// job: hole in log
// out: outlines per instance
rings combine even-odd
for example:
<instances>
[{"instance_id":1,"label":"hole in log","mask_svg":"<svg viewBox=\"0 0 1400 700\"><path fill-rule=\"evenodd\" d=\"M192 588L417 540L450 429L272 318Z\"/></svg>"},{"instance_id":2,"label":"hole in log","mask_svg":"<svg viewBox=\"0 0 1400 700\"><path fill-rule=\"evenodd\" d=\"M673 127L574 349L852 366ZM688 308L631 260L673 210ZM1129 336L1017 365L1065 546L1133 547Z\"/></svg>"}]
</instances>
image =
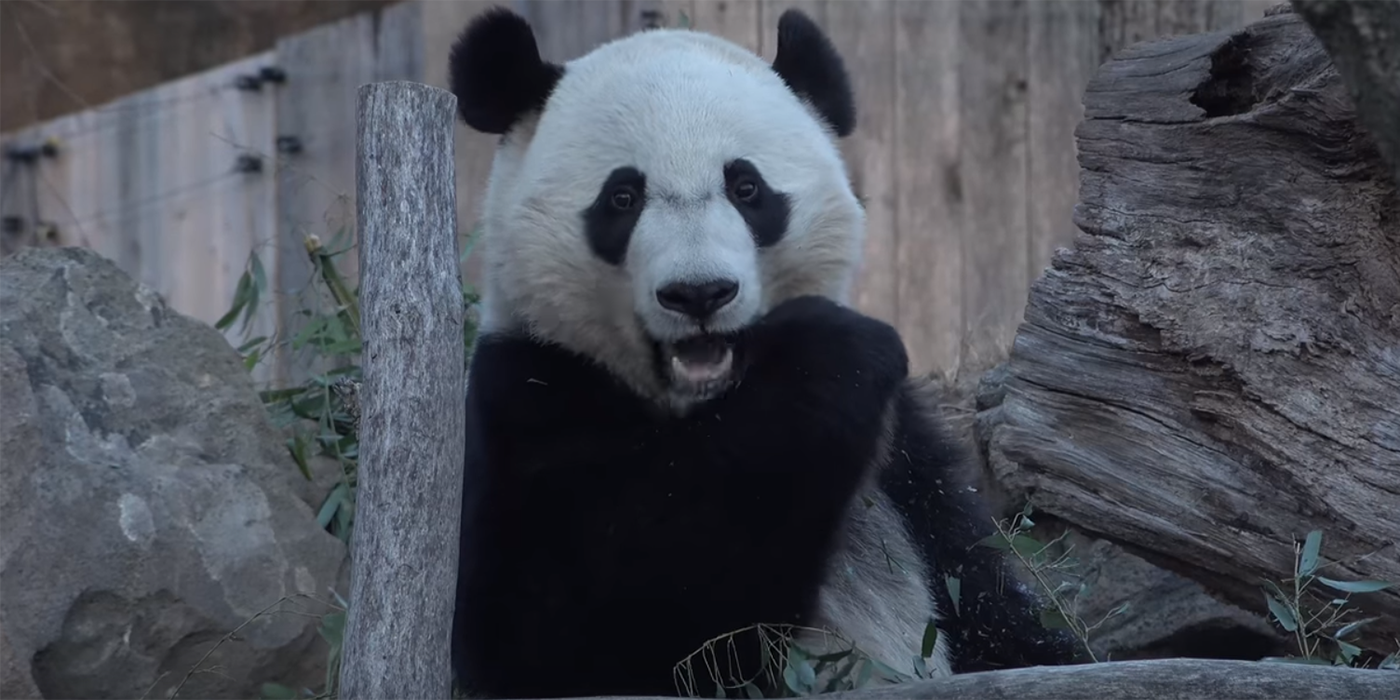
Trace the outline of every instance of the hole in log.
<instances>
[{"instance_id":1,"label":"hole in log","mask_svg":"<svg viewBox=\"0 0 1400 700\"><path fill-rule=\"evenodd\" d=\"M1195 89L1190 102L1204 110L1208 118L1212 118L1247 113L1257 102L1254 81L1248 59L1250 53L1244 34L1236 34L1211 55L1210 78Z\"/></svg>"},{"instance_id":2,"label":"hole in log","mask_svg":"<svg viewBox=\"0 0 1400 700\"><path fill-rule=\"evenodd\" d=\"M1279 639L1245 627L1218 622L1212 622L1188 627L1141 649L1138 653L1126 655L1136 658L1177 658L1231 659L1250 661L1257 661L1266 657L1283 655L1288 649Z\"/></svg>"}]
</instances>

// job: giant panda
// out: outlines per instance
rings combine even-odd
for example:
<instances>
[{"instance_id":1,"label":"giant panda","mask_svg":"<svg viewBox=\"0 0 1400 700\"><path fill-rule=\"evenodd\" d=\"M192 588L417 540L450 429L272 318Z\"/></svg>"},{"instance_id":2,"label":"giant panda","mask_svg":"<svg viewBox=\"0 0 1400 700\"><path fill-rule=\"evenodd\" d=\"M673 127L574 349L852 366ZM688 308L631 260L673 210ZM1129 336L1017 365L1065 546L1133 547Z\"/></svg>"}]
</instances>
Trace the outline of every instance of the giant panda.
<instances>
[{"instance_id":1,"label":"giant panda","mask_svg":"<svg viewBox=\"0 0 1400 700\"><path fill-rule=\"evenodd\" d=\"M861 252L865 220L837 145L855 126L854 96L843 60L820 28L798 10L781 14L773 63L727 40L698 31L658 28L619 38L563 65L543 60L528 21L497 7L472 19L450 51L450 83L466 126L500 138L482 203L480 329L469 368L465 472L452 662L458 689L472 696L503 698L682 694L675 665L708 642L732 635L717 659L723 679L764 678L754 625L793 626L802 642L831 649L847 643L902 674L927 676L1072 661L1072 639L1039 625L1037 598L1012 575L997 550L976 544L994 527L935 416L925 385L910 378L905 347L894 328L845 305ZM931 657L921 654L928 623L939 631ZM714 696L704 672L688 692ZM948 578L958 579L959 600L952 600ZM756 685L767 696L783 689Z\"/></svg>"}]
</instances>

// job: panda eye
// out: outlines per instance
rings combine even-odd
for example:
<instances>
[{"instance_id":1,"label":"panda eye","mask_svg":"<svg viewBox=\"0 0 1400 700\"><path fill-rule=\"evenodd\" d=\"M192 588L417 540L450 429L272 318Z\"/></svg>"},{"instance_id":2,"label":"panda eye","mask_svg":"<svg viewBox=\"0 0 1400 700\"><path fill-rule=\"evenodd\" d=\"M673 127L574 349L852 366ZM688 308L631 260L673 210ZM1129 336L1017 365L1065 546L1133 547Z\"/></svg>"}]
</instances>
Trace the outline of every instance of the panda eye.
<instances>
[{"instance_id":1,"label":"panda eye","mask_svg":"<svg viewBox=\"0 0 1400 700\"><path fill-rule=\"evenodd\" d=\"M631 208L635 203L637 199L633 190L629 187L623 187L614 191L610 197L610 201L613 208L621 211L625 211Z\"/></svg>"},{"instance_id":2,"label":"panda eye","mask_svg":"<svg viewBox=\"0 0 1400 700\"><path fill-rule=\"evenodd\" d=\"M758 186L752 181L748 180L744 180L735 185L733 192L735 197L741 201L746 202L750 202L758 195Z\"/></svg>"}]
</instances>

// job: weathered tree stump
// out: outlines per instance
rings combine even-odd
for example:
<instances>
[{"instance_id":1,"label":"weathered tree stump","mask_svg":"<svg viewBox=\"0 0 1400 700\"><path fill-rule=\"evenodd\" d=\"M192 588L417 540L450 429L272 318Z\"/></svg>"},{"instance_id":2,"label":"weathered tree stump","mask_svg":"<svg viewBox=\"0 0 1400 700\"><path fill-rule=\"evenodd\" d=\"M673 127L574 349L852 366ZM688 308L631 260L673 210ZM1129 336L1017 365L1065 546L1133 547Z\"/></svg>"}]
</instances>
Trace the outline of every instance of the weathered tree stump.
<instances>
[{"instance_id":1,"label":"weathered tree stump","mask_svg":"<svg viewBox=\"0 0 1400 700\"><path fill-rule=\"evenodd\" d=\"M456 241L453 130L456 101L449 91L409 81L384 81L360 86L357 101L357 220L359 238L361 325L364 342L362 386L351 382L336 385L360 431L360 453L355 527L352 537L352 579L340 679L339 698L448 697L451 693L449 653L455 594L465 426L463 316Z\"/></svg>"},{"instance_id":2,"label":"weathered tree stump","mask_svg":"<svg viewBox=\"0 0 1400 700\"><path fill-rule=\"evenodd\" d=\"M1266 613L1261 581L1292 576L1295 541L1314 528L1324 531L1324 576L1345 580L1400 581L1400 194L1324 48L1298 16L1285 10L1240 31L1185 36L1134 46L1103 66L1085 95L1086 117L1077 132L1082 177L1076 223L1082 230L1072 250L1062 250L1035 286L1001 383L987 381L980 397L979 432L994 472L1005 487L1078 527L1197 580L1239 606ZM1361 641L1389 650L1400 633L1400 589L1354 596L1354 604L1381 618L1362 630Z\"/></svg>"}]
</instances>

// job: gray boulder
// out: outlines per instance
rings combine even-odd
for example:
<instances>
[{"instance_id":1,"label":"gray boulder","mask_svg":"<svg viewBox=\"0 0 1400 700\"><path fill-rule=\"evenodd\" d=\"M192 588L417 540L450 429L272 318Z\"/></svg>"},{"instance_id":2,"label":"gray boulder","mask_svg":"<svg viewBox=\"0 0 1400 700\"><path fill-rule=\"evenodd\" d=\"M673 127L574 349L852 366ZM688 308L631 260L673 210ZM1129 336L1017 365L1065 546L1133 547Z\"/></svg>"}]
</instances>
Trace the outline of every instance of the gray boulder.
<instances>
[{"instance_id":1,"label":"gray boulder","mask_svg":"<svg viewBox=\"0 0 1400 700\"><path fill-rule=\"evenodd\" d=\"M215 329L177 313L109 261L84 248L27 249L0 261L0 565L0 697L166 697L209 651L215 649L179 691L186 698L256 697L262 682L317 687L323 677L327 647L315 632L324 604L334 587L344 596L347 567L344 545L317 526L312 509L298 494L304 487L235 352ZM229 633L270 606L281 611L258 616L227 640Z\"/></svg>"}]
</instances>

